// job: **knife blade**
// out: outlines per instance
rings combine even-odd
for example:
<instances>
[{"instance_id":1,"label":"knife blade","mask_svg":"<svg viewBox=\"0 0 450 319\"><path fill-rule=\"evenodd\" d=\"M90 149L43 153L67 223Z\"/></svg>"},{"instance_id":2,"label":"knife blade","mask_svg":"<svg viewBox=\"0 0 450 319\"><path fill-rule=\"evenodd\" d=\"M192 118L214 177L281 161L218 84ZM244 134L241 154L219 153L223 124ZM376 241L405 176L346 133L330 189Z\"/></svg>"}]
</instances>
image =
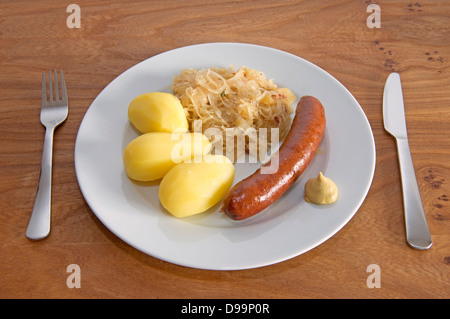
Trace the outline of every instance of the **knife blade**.
<instances>
[{"instance_id":1,"label":"knife blade","mask_svg":"<svg viewBox=\"0 0 450 319\"><path fill-rule=\"evenodd\" d=\"M406 236L406 240L409 246L416 249L424 250L432 247L432 241L425 214L414 169L413 163L409 146L402 89L400 77L399 73L391 73L388 77L385 85L383 99L383 118L385 130L393 136L396 140L399 164L402 184L403 202Z\"/></svg>"}]
</instances>

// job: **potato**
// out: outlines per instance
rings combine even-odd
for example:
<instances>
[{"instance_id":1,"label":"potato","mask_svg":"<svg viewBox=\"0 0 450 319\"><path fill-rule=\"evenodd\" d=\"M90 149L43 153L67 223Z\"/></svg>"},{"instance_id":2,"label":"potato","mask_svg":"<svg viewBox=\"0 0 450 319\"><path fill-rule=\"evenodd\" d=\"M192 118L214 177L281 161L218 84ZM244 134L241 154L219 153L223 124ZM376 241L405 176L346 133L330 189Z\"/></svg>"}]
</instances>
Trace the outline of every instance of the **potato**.
<instances>
[{"instance_id":1,"label":"potato","mask_svg":"<svg viewBox=\"0 0 450 319\"><path fill-rule=\"evenodd\" d=\"M172 132L177 129L188 130L188 123L181 103L177 97L169 93L159 92L152 92L139 95L130 102L128 109L128 117L130 121L138 131L142 133L155 132Z\"/></svg>"},{"instance_id":2,"label":"potato","mask_svg":"<svg viewBox=\"0 0 450 319\"><path fill-rule=\"evenodd\" d=\"M159 190L159 199L164 208L176 217L185 217L204 212L219 202L225 196L232 184L235 172L233 164L227 157L219 155L207 155L201 163L183 163L176 166L169 171L164 177L161 182Z\"/></svg>"},{"instance_id":3,"label":"potato","mask_svg":"<svg viewBox=\"0 0 450 319\"><path fill-rule=\"evenodd\" d=\"M184 161L197 160L210 151L211 147L210 141L202 133L184 133L180 134L163 132L153 132L140 135L129 143L125 149L123 158L126 174L132 179L139 181L152 181L160 179L172 168L177 164Z\"/></svg>"}]
</instances>

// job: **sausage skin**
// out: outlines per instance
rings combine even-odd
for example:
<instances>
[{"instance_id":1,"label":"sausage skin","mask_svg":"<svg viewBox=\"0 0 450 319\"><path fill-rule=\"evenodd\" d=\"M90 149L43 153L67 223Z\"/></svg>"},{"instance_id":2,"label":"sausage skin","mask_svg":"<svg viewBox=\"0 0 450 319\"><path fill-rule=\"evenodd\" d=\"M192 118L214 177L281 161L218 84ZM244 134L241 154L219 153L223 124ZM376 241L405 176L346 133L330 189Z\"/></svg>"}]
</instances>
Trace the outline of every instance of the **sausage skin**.
<instances>
[{"instance_id":1,"label":"sausage skin","mask_svg":"<svg viewBox=\"0 0 450 319\"><path fill-rule=\"evenodd\" d=\"M279 150L277 154L272 155L272 159L262 166L269 166L274 156L278 156L279 165L276 173L270 174L261 174L261 167L254 173L231 188L224 200L221 210L230 218L236 220L244 220L262 211L278 199L298 178L304 171L310 163L316 152L324 134L326 121L324 109L320 101L311 96L303 96L297 106L296 113L289 132Z\"/></svg>"}]
</instances>

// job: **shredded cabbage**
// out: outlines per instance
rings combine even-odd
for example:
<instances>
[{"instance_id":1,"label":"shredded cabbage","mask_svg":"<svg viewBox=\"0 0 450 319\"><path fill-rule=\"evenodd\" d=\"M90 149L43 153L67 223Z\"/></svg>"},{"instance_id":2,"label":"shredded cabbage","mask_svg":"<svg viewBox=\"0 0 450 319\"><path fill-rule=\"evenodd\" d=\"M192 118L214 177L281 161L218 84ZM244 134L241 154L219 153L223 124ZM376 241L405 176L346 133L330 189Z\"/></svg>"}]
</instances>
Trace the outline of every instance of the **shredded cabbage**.
<instances>
[{"instance_id":1,"label":"shredded cabbage","mask_svg":"<svg viewBox=\"0 0 450 319\"><path fill-rule=\"evenodd\" d=\"M222 140L213 141L213 148L215 143L222 143L223 150L230 159L234 160L242 155L237 143L226 143L227 138L245 138L245 151L248 152L252 141L257 144L258 154L261 154L259 148L271 146L271 136L272 128L278 129L278 142L283 140L288 133L292 120L291 115L294 111L293 104L297 99L288 88L280 88L271 80L267 80L264 73L244 66L235 71L232 66L228 68L214 67L200 70L192 69L183 69L179 75L174 76L172 87L173 94L179 98L184 108L191 132L195 131L205 133L210 128L219 129L222 134ZM260 143L260 134L268 134L262 137L267 143Z\"/></svg>"}]
</instances>

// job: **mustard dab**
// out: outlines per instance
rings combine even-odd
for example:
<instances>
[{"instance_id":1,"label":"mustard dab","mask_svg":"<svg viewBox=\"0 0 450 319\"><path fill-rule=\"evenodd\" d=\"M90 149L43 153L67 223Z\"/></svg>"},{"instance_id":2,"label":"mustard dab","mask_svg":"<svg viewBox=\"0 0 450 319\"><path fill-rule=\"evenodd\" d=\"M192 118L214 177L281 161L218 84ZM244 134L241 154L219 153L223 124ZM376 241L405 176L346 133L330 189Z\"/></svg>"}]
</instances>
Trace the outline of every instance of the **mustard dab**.
<instances>
[{"instance_id":1,"label":"mustard dab","mask_svg":"<svg viewBox=\"0 0 450 319\"><path fill-rule=\"evenodd\" d=\"M317 178L313 178L308 181L305 186L305 200L308 202L320 205L325 205L334 203L338 197L338 189L335 183L330 179L326 177L320 171Z\"/></svg>"}]
</instances>

